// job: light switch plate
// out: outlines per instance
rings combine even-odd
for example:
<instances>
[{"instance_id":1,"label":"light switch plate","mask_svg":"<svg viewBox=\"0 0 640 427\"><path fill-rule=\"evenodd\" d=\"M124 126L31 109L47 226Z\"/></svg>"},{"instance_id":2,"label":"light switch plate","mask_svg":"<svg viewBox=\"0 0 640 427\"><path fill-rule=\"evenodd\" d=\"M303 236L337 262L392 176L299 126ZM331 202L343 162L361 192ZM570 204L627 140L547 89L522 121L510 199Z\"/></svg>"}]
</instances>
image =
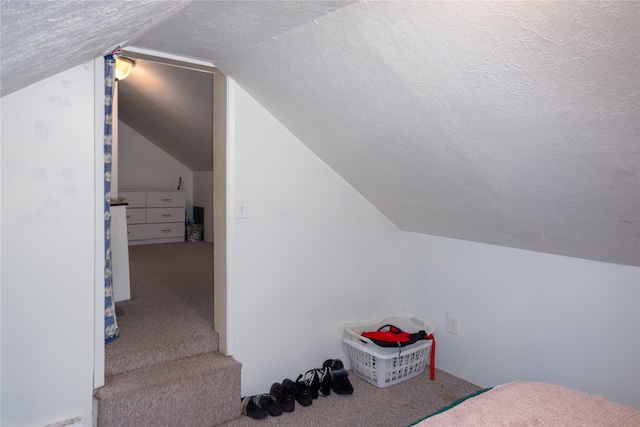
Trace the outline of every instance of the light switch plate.
<instances>
[{"instance_id":1,"label":"light switch plate","mask_svg":"<svg viewBox=\"0 0 640 427\"><path fill-rule=\"evenodd\" d=\"M235 215L236 219L247 219L248 217L248 199L244 198L237 198L236 201L235 211Z\"/></svg>"}]
</instances>

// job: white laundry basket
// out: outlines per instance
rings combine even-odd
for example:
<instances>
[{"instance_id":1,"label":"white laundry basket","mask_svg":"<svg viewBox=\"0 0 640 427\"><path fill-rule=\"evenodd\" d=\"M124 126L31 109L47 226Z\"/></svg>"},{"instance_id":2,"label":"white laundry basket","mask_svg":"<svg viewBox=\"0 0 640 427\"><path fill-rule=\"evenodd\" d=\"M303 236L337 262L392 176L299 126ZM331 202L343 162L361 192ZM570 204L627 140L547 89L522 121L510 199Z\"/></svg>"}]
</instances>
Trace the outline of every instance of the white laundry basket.
<instances>
[{"instance_id":1,"label":"white laundry basket","mask_svg":"<svg viewBox=\"0 0 640 427\"><path fill-rule=\"evenodd\" d=\"M356 376L380 388L384 388L414 377L423 372L428 360L432 344L432 340L419 341L411 345L399 348L379 346L367 338L360 336L362 332L378 330L382 326L391 324L407 332L417 332L423 329L428 336L435 331L435 326L431 321L415 314L402 312L394 312L369 322L357 323L352 323L345 326L343 340L347 346L347 351L350 358L352 369Z\"/></svg>"}]
</instances>

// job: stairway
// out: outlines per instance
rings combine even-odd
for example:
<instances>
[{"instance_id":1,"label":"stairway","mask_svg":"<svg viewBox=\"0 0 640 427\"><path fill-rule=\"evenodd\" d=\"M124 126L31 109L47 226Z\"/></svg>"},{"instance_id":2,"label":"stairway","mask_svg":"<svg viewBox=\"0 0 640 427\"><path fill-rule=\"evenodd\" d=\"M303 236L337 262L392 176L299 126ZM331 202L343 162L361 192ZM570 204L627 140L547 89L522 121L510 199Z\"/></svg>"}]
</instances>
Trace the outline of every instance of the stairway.
<instances>
[{"instance_id":1,"label":"stairway","mask_svg":"<svg viewBox=\"0 0 640 427\"><path fill-rule=\"evenodd\" d=\"M211 259L212 247L206 242L130 246L131 300L117 303L117 320L121 337L105 346L105 385L96 391L95 396L98 401L98 427L193 426L211 427L240 417L240 363L218 352L218 335L213 329L213 304Z\"/></svg>"}]
</instances>

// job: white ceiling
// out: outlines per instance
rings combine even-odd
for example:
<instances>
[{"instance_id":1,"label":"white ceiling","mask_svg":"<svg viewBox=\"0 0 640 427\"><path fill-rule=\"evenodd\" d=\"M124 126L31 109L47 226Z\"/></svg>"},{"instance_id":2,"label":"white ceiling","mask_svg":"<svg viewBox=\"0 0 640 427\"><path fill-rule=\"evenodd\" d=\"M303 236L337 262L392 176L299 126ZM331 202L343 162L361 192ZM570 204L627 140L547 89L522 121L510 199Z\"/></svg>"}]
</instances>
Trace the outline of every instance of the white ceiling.
<instances>
[{"instance_id":1,"label":"white ceiling","mask_svg":"<svg viewBox=\"0 0 640 427\"><path fill-rule=\"evenodd\" d=\"M615 263L640 266L640 2L284 2L274 1L242 2L66 1L42 3L2 0L2 53L0 71L3 95L64 69L95 58L119 41L128 40L127 45L210 61L248 91L297 136L403 230Z\"/></svg>"}]
</instances>

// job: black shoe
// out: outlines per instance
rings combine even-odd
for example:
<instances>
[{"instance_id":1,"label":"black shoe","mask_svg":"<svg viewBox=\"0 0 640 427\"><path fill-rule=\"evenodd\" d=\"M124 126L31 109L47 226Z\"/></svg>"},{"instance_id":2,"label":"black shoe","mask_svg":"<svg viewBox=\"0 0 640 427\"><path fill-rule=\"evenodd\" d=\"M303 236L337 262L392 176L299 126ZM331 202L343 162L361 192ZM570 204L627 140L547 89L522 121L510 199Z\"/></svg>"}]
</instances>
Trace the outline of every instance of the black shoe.
<instances>
[{"instance_id":1,"label":"black shoe","mask_svg":"<svg viewBox=\"0 0 640 427\"><path fill-rule=\"evenodd\" d=\"M342 361L339 359L331 359L324 362L323 367L328 368L330 373L331 381L331 389L337 394L353 394L353 387L348 378L348 373L344 367Z\"/></svg>"},{"instance_id":2,"label":"black shoe","mask_svg":"<svg viewBox=\"0 0 640 427\"><path fill-rule=\"evenodd\" d=\"M322 371L318 369L313 369L306 372L304 380L305 384L310 388L313 399L317 399L320 386L320 374Z\"/></svg>"},{"instance_id":3,"label":"black shoe","mask_svg":"<svg viewBox=\"0 0 640 427\"><path fill-rule=\"evenodd\" d=\"M295 399L294 394L292 389L288 388L285 389L282 384L278 383L274 383L271 387L270 394L275 397L277 402L281 407L284 412L290 412L294 411L295 407Z\"/></svg>"},{"instance_id":4,"label":"black shoe","mask_svg":"<svg viewBox=\"0 0 640 427\"><path fill-rule=\"evenodd\" d=\"M277 401L275 397L270 394L262 394L258 396L259 400L259 406L267 410L270 416L279 416L283 414L283 409Z\"/></svg>"},{"instance_id":5,"label":"black shoe","mask_svg":"<svg viewBox=\"0 0 640 427\"><path fill-rule=\"evenodd\" d=\"M301 405L304 406L308 406L312 404L313 400L311 390L305 383L302 379L302 375L299 375L295 383L289 379L285 379L282 384L283 388L284 389L288 388L294 391L295 400Z\"/></svg>"},{"instance_id":6,"label":"black shoe","mask_svg":"<svg viewBox=\"0 0 640 427\"><path fill-rule=\"evenodd\" d=\"M318 370L320 374L319 376L320 384L319 388L321 393L325 396L331 395L331 390L332 384L330 367L325 367L320 370Z\"/></svg>"},{"instance_id":7,"label":"black shoe","mask_svg":"<svg viewBox=\"0 0 640 427\"><path fill-rule=\"evenodd\" d=\"M242 401L241 410L242 414L246 415L254 419L262 419L268 416L269 412L265 409L260 406L258 396L248 396L243 398L242 397Z\"/></svg>"}]
</instances>

